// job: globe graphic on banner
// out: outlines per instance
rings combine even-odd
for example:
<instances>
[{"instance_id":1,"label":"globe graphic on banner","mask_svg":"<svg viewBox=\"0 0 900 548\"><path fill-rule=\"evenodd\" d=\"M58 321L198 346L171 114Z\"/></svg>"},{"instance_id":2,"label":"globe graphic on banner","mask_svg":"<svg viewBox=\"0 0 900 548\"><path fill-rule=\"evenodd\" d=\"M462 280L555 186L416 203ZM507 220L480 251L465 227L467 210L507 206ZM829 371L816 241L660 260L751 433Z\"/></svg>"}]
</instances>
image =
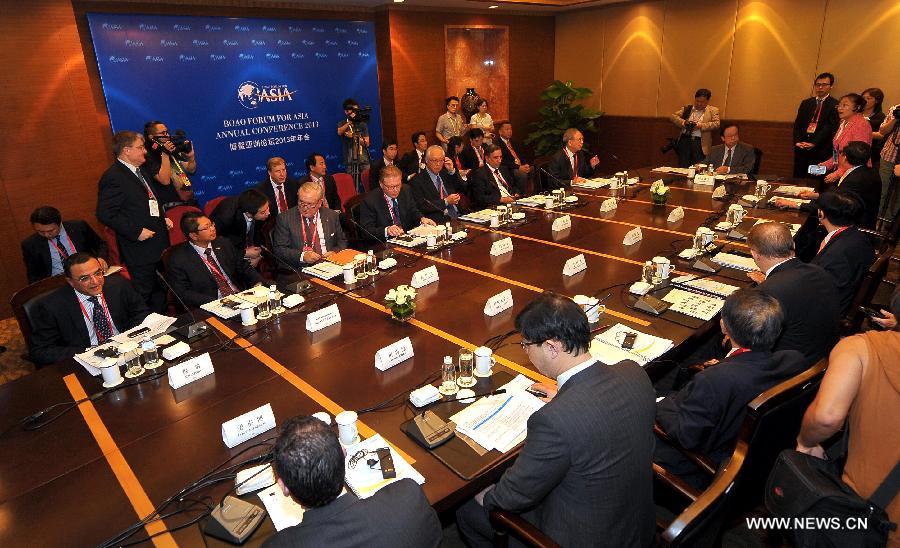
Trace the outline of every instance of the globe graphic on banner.
<instances>
[{"instance_id":1,"label":"globe graphic on banner","mask_svg":"<svg viewBox=\"0 0 900 548\"><path fill-rule=\"evenodd\" d=\"M250 81L244 81L238 88L238 98L241 105L248 109L254 109L258 106L259 100L259 89L257 83Z\"/></svg>"}]
</instances>

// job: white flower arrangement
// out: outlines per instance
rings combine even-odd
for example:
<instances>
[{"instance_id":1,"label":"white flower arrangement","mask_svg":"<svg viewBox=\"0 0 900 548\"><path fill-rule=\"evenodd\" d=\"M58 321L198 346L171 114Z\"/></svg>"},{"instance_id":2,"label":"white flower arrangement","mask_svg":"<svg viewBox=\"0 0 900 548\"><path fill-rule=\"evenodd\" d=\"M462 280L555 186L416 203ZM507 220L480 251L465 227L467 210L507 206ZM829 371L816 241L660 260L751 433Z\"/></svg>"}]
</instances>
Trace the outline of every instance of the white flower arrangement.
<instances>
[{"instance_id":1,"label":"white flower arrangement","mask_svg":"<svg viewBox=\"0 0 900 548\"><path fill-rule=\"evenodd\" d=\"M669 187L664 184L663 180L659 179L652 183L650 189L651 193L660 196L666 195L670 191Z\"/></svg>"},{"instance_id":2,"label":"white flower arrangement","mask_svg":"<svg viewBox=\"0 0 900 548\"><path fill-rule=\"evenodd\" d=\"M415 289L407 285L401 285L396 288L389 290L385 298L386 301L392 302L400 306L404 305L415 300L417 293Z\"/></svg>"}]
</instances>

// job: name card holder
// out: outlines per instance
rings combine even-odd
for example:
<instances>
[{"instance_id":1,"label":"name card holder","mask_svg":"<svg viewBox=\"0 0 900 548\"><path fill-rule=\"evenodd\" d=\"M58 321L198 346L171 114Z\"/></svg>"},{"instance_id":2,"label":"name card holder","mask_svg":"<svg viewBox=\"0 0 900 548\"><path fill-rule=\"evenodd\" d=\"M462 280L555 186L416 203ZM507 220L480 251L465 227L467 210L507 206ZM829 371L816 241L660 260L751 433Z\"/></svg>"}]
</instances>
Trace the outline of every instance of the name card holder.
<instances>
[{"instance_id":1,"label":"name card holder","mask_svg":"<svg viewBox=\"0 0 900 548\"><path fill-rule=\"evenodd\" d=\"M580 254L566 261L563 271L563 276L572 276L586 269L587 267L586 260L584 254Z\"/></svg>"},{"instance_id":2,"label":"name card holder","mask_svg":"<svg viewBox=\"0 0 900 548\"><path fill-rule=\"evenodd\" d=\"M413 348L409 337L406 337L379 350L375 354L375 367L381 371L384 371L414 356Z\"/></svg>"},{"instance_id":3,"label":"name card holder","mask_svg":"<svg viewBox=\"0 0 900 548\"><path fill-rule=\"evenodd\" d=\"M273 411L270 402L260 407L228 421L222 424L222 435L223 441L228 448L232 448L267 431L276 428L276 423Z\"/></svg>"},{"instance_id":4,"label":"name card holder","mask_svg":"<svg viewBox=\"0 0 900 548\"><path fill-rule=\"evenodd\" d=\"M639 226L627 232L623 240L623 245L629 246L633 245L642 240L642 232Z\"/></svg>"},{"instance_id":5,"label":"name card holder","mask_svg":"<svg viewBox=\"0 0 900 548\"><path fill-rule=\"evenodd\" d=\"M683 207L679 206L670 212L667 221L671 223L678 222L684 218L684 211Z\"/></svg>"},{"instance_id":6,"label":"name card holder","mask_svg":"<svg viewBox=\"0 0 900 548\"><path fill-rule=\"evenodd\" d=\"M568 229L571 227L571 218L569 215L565 215L555 219L552 224L552 231L560 231Z\"/></svg>"},{"instance_id":7,"label":"name card holder","mask_svg":"<svg viewBox=\"0 0 900 548\"><path fill-rule=\"evenodd\" d=\"M613 211L617 209L617 203L615 198L606 198L601 204L600 212L606 212Z\"/></svg>"},{"instance_id":8,"label":"name card holder","mask_svg":"<svg viewBox=\"0 0 900 548\"><path fill-rule=\"evenodd\" d=\"M712 198L716 199L720 199L725 197L726 193L726 190L724 185L720 185L719 187L715 188L715 189L712 193Z\"/></svg>"},{"instance_id":9,"label":"name card holder","mask_svg":"<svg viewBox=\"0 0 900 548\"><path fill-rule=\"evenodd\" d=\"M309 313L306 320L306 329L311 332L315 332L329 326L337 323L341 321L340 313L336 303L320 310Z\"/></svg>"},{"instance_id":10,"label":"name card holder","mask_svg":"<svg viewBox=\"0 0 900 548\"><path fill-rule=\"evenodd\" d=\"M490 251L490 256L500 256L513 251L513 243L510 237L508 237L495 241L492 245Z\"/></svg>"},{"instance_id":11,"label":"name card holder","mask_svg":"<svg viewBox=\"0 0 900 548\"><path fill-rule=\"evenodd\" d=\"M484 308L484 314L492 317L503 311L513 307L513 296L511 290L507 289L493 296L488 299Z\"/></svg>"},{"instance_id":12,"label":"name card holder","mask_svg":"<svg viewBox=\"0 0 900 548\"><path fill-rule=\"evenodd\" d=\"M172 389L177 389L190 383L213 373L214 369L208 352L179 364L173 366L168 369L168 381Z\"/></svg>"},{"instance_id":13,"label":"name card holder","mask_svg":"<svg viewBox=\"0 0 900 548\"><path fill-rule=\"evenodd\" d=\"M715 181L715 177L711 175L696 175L694 178L694 185L714 185Z\"/></svg>"},{"instance_id":14,"label":"name card holder","mask_svg":"<svg viewBox=\"0 0 900 548\"><path fill-rule=\"evenodd\" d=\"M417 289L438 281L439 277L436 266L432 265L432 266L416 272L413 274L410 285L414 288Z\"/></svg>"}]
</instances>

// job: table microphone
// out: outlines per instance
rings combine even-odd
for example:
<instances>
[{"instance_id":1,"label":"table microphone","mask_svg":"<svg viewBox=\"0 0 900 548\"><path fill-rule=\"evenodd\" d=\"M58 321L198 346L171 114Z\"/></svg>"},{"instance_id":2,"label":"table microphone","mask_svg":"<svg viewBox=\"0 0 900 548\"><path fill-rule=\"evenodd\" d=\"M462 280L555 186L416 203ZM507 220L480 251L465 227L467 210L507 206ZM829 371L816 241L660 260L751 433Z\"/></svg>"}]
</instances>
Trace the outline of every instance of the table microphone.
<instances>
[{"instance_id":1,"label":"table microphone","mask_svg":"<svg viewBox=\"0 0 900 548\"><path fill-rule=\"evenodd\" d=\"M174 289L159 271L155 271L156 275L161 279L164 284L172 293L176 299L185 309L191 317L191 324L185 325L173 331L189 342L192 342L206 336L213 331L205 321L198 321L191 307L187 306L179 294Z\"/></svg>"},{"instance_id":2,"label":"table microphone","mask_svg":"<svg viewBox=\"0 0 900 548\"><path fill-rule=\"evenodd\" d=\"M572 180L566 181L562 180L557 177L542 167L538 165L538 169L558 183L564 188L571 186Z\"/></svg>"},{"instance_id":3,"label":"table microphone","mask_svg":"<svg viewBox=\"0 0 900 548\"><path fill-rule=\"evenodd\" d=\"M345 219L346 219L375 241L382 242L381 238L377 237L362 225L354 219L352 214L347 214L349 215L345 215ZM394 244L391 244L388 240L392 238L392 236L385 236L384 242L387 250L391 250L391 249ZM399 211L397 214L399 219ZM399 200L398 202L398 208L399 206ZM402 226L399 227L402 229Z\"/></svg>"},{"instance_id":4,"label":"table microphone","mask_svg":"<svg viewBox=\"0 0 900 548\"><path fill-rule=\"evenodd\" d=\"M455 434L454 429L445 421L432 412L429 408L402 425L401 429L415 441L426 449L432 449L450 440ZM506 392L506 389L499 389L491 392L462 398L432 402L430 408L441 404L465 400L472 400Z\"/></svg>"},{"instance_id":5,"label":"table microphone","mask_svg":"<svg viewBox=\"0 0 900 548\"><path fill-rule=\"evenodd\" d=\"M264 245L260 244L258 247L273 256L277 261L286 266L301 279L297 281L283 286L286 291L300 295L304 295L313 291L313 287L311 283L303 277L302 273L287 261L271 250Z\"/></svg>"}]
</instances>

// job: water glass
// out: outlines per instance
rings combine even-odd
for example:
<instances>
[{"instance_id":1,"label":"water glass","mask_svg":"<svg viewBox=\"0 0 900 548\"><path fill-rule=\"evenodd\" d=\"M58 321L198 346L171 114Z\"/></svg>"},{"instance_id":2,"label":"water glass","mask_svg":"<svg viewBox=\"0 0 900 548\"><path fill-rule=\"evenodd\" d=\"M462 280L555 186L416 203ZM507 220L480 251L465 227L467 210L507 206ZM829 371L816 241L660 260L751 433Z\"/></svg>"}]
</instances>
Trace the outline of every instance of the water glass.
<instances>
[{"instance_id":1,"label":"water glass","mask_svg":"<svg viewBox=\"0 0 900 548\"><path fill-rule=\"evenodd\" d=\"M464 388L472 386L476 384L476 380L474 376L474 355L471 349L465 348L460 348L458 355L459 376L456 382L459 386Z\"/></svg>"}]
</instances>

